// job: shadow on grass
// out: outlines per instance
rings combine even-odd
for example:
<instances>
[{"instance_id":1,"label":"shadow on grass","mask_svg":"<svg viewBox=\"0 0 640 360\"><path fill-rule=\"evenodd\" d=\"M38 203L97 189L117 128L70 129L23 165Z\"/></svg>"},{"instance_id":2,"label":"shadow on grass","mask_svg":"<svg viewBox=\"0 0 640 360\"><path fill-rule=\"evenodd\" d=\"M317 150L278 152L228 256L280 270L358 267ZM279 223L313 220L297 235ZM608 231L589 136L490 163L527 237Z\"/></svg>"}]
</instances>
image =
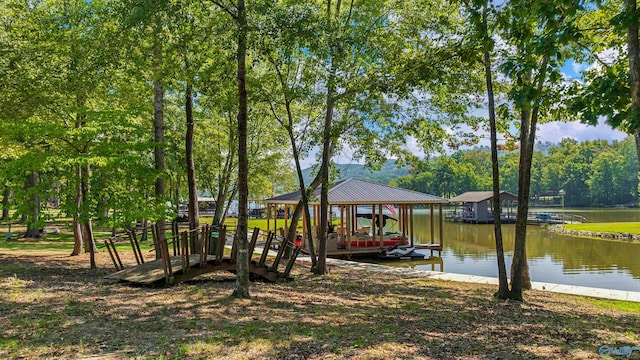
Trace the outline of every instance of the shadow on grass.
<instances>
[{"instance_id":1,"label":"shadow on grass","mask_svg":"<svg viewBox=\"0 0 640 360\"><path fill-rule=\"evenodd\" d=\"M33 260L28 257L15 258L9 264L0 256L0 339L0 357L19 357L23 356L72 358L85 354L115 354L119 357L212 358L348 358L357 357L380 358L560 358L573 357L598 358L598 347L605 344L632 344L636 339L632 331L640 327L637 314L602 310L590 306L578 298L538 292L527 293L527 303L495 301L491 295L494 289L488 286L437 281L334 268L329 275L319 277L308 274L304 268L298 268L295 281L283 284L251 283L252 300L232 299L233 277L223 272L174 286L157 288L135 287L101 281L107 270L91 271L59 258Z\"/></svg>"}]
</instances>

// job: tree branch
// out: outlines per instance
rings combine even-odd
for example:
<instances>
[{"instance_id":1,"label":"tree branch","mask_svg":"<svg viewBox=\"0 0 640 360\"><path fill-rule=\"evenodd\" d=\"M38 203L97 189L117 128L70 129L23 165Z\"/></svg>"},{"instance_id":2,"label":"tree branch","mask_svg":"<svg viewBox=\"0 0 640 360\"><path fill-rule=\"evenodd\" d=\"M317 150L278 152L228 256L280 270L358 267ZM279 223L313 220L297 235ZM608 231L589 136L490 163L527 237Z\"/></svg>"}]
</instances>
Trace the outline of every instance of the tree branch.
<instances>
[{"instance_id":1,"label":"tree branch","mask_svg":"<svg viewBox=\"0 0 640 360\"><path fill-rule=\"evenodd\" d=\"M576 40L575 43L580 47L585 50L589 51L590 55L592 55L596 60L599 63L603 66L608 68L612 66L610 65L605 62L596 54L592 52L591 51L589 48L578 40Z\"/></svg>"},{"instance_id":2,"label":"tree branch","mask_svg":"<svg viewBox=\"0 0 640 360\"><path fill-rule=\"evenodd\" d=\"M236 21L238 20L238 18L237 14L233 12L233 11L216 0L211 0L211 1L224 11L227 13ZM237 8L236 9L237 11Z\"/></svg>"}]
</instances>

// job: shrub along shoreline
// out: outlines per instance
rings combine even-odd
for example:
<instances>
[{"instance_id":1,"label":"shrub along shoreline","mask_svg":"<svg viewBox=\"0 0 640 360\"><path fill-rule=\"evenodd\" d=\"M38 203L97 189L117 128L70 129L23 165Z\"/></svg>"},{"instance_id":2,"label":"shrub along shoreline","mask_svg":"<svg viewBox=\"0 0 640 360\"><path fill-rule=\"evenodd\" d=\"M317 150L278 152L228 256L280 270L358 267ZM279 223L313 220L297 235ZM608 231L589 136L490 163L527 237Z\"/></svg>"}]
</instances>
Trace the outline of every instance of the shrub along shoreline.
<instances>
[{"instance_id":1,"label":"shrub along shoreline","mask_svg":"<svg viewBox=\"0 0 640 360\"><path fill-rule=\"evenodd\" d=\"M618 240L628 242L640 243L640 223L635 222L631 223L594 223L572 224L558 224L549 226L548 230L553 232L571 236L589 238L611 240Z\"/></svg>"}]
</instances>

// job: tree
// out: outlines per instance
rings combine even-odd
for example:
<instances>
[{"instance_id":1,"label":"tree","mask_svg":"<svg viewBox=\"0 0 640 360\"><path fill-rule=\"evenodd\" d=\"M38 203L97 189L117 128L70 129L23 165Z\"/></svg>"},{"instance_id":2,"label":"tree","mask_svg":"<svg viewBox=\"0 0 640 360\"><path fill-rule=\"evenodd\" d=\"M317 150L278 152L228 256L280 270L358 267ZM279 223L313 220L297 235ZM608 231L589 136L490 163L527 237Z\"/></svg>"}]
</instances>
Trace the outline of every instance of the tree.
<instances>
[{"instance_id":1,"label":"tree","mask_svg":"<svg viewBox=\"0 0 640 360\"><path fill-rule=\"evenodd\" d=\"M237 119L238 141L238 225L236 230L237 252L237 266L236 281L233 296L237 298L249 298L249 273L248 269L250 254L248 254L248 227L247 223L248 217L248 168L247 145L247 132L248 114L246 78L247 72L246 60L247 56L247 39L249 31L247 20L247 13L244 0L238 0L232 7L227 7L215 1L219 6L231 16L236 27L237 90L238 106Z\"/></svg>"},{"instance_id":2,"label":"tree","mask_svg":"<svg viewBox=\"0 0 640 360\"><path fill-rule=\"evenodd\" d=\"M488 105L488 114L490 130L491 158L493 199L492 204L494 216L494 232L496 248L499 286L495 296L501 299L507 299L509 296L509 288L507 280L502 232L501 219L500 179L497 141L498 129L496 115L495 97L493 79L493 60L494 42L489 31L489 22L490 2L485 0L474 4L466 3L474 27L482 45L482 63L485 73L486 89Z\"/></svg>"},{"instance_id":3,"label":"tree","mask_svg":"<svg viewBox=\"0 0 640 360\"><path fill-rule=\"evenodd\" d=\"M573 82L567 91L571 101L567 107L569 116L574 116L581 121L592 125L597 124L601 116L605 117L607 123L614 128L622 130L633 136L636 146L636 158L640 161L640 44L638 37L638 20L639 12L636 0L625 0L622 5L617 1L593 2L591 6L598 7L593 16L586 16L580 21L583 29L581 41L577 42L580 47L584 49L583 56L577 58L583 61L590 61L595 64L583 73L584 82L580 81Z\"/></svg>"},{"instance_id":4,"label":"tree","mask_svg":"<svg viewBox=\"0 0 640 360\"><path fill-rule=\"evenodd\" d=\"M555 102L549 87L561 80L560 69L568 52L568 45L576 35L575 20L583 8L578 4L552 0L535 2L524 0L522 1L511 1L505 5L506 22L504 27L505 41L514 48L512 56L507 59L502 67L505 74L513 84L508 96L513 102L513 109L519 119L520 141L520 151L518 185L518 205L516 221L516 236L512 268L510 298L522 301L522 289L531 288L525 251L527 219L531 181L531 169L537 125L540 119L544 119Z\"/></svg>"}]
</instances>

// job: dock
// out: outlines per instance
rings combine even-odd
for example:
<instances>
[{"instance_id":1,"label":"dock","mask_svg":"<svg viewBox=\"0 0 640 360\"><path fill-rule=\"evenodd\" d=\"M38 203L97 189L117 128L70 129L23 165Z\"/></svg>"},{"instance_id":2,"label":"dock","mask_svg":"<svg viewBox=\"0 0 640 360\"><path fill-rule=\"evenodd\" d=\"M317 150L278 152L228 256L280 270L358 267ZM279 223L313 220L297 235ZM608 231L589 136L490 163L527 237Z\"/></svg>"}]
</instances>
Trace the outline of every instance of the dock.
<instances>
[{"instance_id":1,"label":"dock","mask_svg":"<svg viewBox=\"0 0 640 360\"><path fill-rule=\"evenodd\" d=\"M226 230L224 226L215 230L207 224L200 229L183 232L173 237L170 242L166 240L159 241L157 235L157 229L153 228L155 250L160 255L158 259L151 261L144 262L135 234L129 237L138 264L131 268L124 268L117 251L113 239L104 240L117 272L105 276L106 279L145 285L155 284L163 281L167 284L173 284L189 280L202 275L218 271L237 272L237 238L232 240L231 252L229 256L225 256ZM288 281L293 279L289 276L301 248L282 238L277 238L274 232L268 232L265 239L263 249L258 258L249 260L249 271L252 278L272 282ZM249 254L253 254L261 232L259 228L254 228L249 245ZM273 258L268 256L272 245L279 245L277 255ZM173 244L173 255L170 255L169 243ZM283 261L285 252L289 252L287 262Z\"/></svg>"}]
</instances>

